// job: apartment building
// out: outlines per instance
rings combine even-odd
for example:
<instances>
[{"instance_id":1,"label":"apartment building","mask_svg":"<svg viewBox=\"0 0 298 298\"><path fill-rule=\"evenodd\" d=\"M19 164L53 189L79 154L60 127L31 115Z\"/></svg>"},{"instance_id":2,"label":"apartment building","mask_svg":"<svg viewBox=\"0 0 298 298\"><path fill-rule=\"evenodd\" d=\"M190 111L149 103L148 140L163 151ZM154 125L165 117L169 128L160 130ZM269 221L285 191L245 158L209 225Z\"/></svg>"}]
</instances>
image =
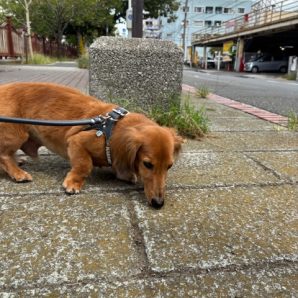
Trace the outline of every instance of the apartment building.
<instances>
[{"instance_id":1,"label":"apartment building","mask_svg":"<svg viewBox=\"0 0 298 298\"><path fill-rule=\"evenodd\" d=\"M223 22L246 14L250 12L254 0L182 0L178 11L176 13L176 21L169 23L167 18L161 18L161 38L165 40L170 40L182 47L183 43L183 34L185 15L186 13L186 23L185 46L187 47L191 46L191 42L192 34L207 27L213 27L222 26ZM187 1L188 3L187 8L185 5Z\"/></svg>"}]
</instances>

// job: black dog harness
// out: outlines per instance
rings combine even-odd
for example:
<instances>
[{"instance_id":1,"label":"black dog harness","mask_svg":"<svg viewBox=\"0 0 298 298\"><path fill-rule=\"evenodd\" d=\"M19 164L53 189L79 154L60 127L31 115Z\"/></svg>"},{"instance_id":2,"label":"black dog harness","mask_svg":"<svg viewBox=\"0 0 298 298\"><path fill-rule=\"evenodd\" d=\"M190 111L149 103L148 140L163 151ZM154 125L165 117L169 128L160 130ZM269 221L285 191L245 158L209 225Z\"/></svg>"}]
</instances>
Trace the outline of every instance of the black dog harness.
<instances>
[{"instance_id":1,"label":"black dog harness","mask_svg":"<svg viewBox=\"0 0 298 298\"><path fill-rule=\"evenodd\" d=\"M99 137L101 137L104 133L106 140L106 145L105 147L106 157L109 165L112 165L111 153L110 144L110 140L112 133L113 128L116 123L117 122L129 113L127 110L121 107L117 107L110 112L105 115L107 116L104 116L100 115L92 119L95 122L88 127L84 130L90 130L94 129L97 130L96 134L98 138Z\"/></svg>"}]
</instances>

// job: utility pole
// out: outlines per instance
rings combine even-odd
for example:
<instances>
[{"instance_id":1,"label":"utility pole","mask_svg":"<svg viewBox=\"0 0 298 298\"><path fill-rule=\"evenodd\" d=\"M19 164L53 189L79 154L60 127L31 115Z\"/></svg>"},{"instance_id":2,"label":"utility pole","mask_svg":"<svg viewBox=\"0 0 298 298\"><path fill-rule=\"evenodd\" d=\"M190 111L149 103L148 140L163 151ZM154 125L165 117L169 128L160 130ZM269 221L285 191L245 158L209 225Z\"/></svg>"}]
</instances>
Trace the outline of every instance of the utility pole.
<instances>
[{"instance_id":1,"label":"utility pole","mask_svg":"<svg viewBox=\"0 0 298 298\"><path fill-rule=\"evenodd\" d=\"M185 14L184 13L183 29L183 38L182 42L183 41L182 45L184 56L184 62L186 59L186 34L187 22L188 6L188 0L185 0L184 10Z\"/></svg>"},{"instance_id":2,"label":"utility pole","mask_svg":"<svg viewBox=\"0 0 298 298\"><path fill-rule=\"evenodd\" d=\"M144 0L133 0L133 8L132 6L133 11L132 30L132 37L138 38L142 38L143 34L143 16Z\"/></svg>"},{"instance_id":3,"label":"utility pole","mask_svg":"<svg viewBox=\"0 0 298 298\"><path fill-rule=\"evenodd\" d=\"M128 8L126 12L126 21L128 33L128 38L131 38L132 36L132 0L128 0Z\"/></svg>"}]
</instances>

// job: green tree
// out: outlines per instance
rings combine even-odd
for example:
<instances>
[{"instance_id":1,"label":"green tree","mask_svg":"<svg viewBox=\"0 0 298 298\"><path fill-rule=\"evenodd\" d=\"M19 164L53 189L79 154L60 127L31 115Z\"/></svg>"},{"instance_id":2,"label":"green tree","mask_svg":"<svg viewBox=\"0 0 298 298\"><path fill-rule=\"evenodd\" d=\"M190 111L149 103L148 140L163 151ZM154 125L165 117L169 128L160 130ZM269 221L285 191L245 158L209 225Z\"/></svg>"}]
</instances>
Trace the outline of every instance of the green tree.
<instances>
[{"instance_id":1,"label":"green tree","mask_svg":"<svg viewBox=\"0 0 298 298\"><path fill-rule=\"evenodd\" d=\"M115 22L120 16L124 16L128 5L128 1L118 0L0 0L0 5L2 8L2 16L8 13L12 15L15 26L22 27L26 26L34 32L41 36L56 40L58 44L58 56L61 52L61 44L64 34L68 42L75 44L83 48L84 46L84 41L91 42L95 37L112 34ZM179 3L175 0L144 0L145 10L149 11L151 17L164 16L173 17L175 10L179 8ZM27 21L29 16L31 21Z\"/></svg>"},{"instance_id":2,"label":"green tree","mask_svg":"<svg viewBox=\"0 0 298 298\"><path fill-rule=\"evenodd\" d=\"M174 13L174 12L178 10L179 6L179 1L175 0L144 0L144 4L145 10L149 12L151 17L156 17L160 16L171 17Z\"/></svg>"},{"instance_id":3,"label":"green tree","mask_svg":"<svg viewBox=\"0 0 298 298\"><path fill-rule=\"evenodd\" d=\"M123 0L76 0L75 3L75 14L66 31L69 36L75 36L78 45L80 42L85 41L89 43L96 37L102 35L107 35L111 34L115 23L115 18L122 12L123 8Z\"/></svg>"}]
</instances>

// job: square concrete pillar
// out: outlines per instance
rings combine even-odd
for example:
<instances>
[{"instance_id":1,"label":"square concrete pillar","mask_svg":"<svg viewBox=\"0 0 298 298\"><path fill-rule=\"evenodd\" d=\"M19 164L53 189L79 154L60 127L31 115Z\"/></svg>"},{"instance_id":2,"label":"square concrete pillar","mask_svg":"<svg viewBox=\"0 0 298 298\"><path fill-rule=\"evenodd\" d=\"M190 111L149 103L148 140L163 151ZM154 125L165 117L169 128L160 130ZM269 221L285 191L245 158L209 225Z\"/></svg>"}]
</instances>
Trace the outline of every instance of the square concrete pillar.
<instances>
[{"instance_id":1,"label":"square concrete pillar","mask_svg":"<svg viewBox=\"0 0 298 298\"><path fill-rule=\"evenodd\" d=\"M105 101L120 102L124 100L128 100L145 111L156 105L164 109L168 109L170 102L174 100L178 101L177 96L181 94L182 86L183 60L183 51L171 42L152 39L143 39L135 38L129 39L114 37L100 37L91 45L89 50L90 62L90 94Z\"/></svg>"}]
</instances>

